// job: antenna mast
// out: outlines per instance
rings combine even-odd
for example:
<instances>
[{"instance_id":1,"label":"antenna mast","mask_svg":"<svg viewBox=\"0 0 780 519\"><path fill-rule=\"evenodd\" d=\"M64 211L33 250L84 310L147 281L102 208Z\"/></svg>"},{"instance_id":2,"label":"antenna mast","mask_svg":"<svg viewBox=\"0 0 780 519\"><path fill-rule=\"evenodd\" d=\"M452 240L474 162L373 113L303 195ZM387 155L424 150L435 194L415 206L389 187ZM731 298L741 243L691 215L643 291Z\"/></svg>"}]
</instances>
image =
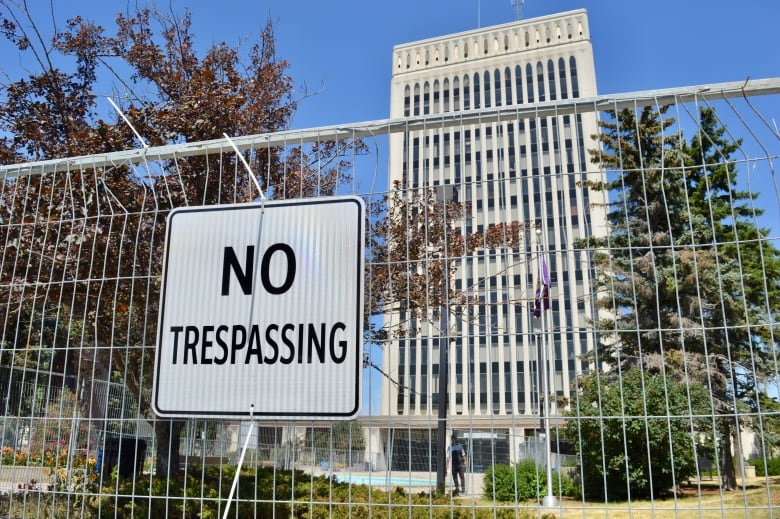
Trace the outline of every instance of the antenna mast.
<instances>
[{"instance_id":1,"label":"antenna mast","mask_svg":"<svg viewBox=\"0 0 780 519\"><path fill-rule=\"evenodd\" d=\"M524 2L524 0L511 0L511 4L514 8L515 12L515 21L519 21L522 17L522 9Z\"/></svg>"}]
</instances>

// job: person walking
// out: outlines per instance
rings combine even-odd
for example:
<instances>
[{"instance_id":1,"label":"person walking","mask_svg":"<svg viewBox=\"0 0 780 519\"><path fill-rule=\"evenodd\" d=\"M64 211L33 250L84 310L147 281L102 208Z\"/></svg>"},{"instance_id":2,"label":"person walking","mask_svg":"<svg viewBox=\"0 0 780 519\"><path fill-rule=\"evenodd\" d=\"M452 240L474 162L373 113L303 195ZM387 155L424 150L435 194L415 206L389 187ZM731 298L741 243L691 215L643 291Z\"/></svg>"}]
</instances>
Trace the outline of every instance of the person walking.
<instances>
[{"instance_id":1,"label":"person walking","mask_svg":"<svg viewBox=\"0 0 780 519\"><path fill-rule=\"evenodd\" d=\"M451 467L454 486L454 494L466 493L465 472L467 461L466 451L463 445L459 442L457 433L453 432L451 436L451 443L447 451L447 465Z\"/></svg>"}]
</instances>

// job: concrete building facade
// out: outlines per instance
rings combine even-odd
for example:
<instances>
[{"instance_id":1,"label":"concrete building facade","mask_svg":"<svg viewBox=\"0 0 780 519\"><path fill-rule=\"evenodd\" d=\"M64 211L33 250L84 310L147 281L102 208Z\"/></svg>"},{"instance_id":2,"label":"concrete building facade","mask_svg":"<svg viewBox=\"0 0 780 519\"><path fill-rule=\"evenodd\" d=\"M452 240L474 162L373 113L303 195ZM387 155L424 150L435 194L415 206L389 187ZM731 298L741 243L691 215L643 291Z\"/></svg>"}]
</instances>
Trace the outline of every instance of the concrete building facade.
<instances>
[{"instance_id":1,"label":"concrete building facade","mask_svg":"<svg viewBox=\"0 0 780 519\"><path fill-rule=\"evenodd\" d=\"M576 249L576 240L607 231L603 194L589 190L582 181L599 179L600 173L591 165L587 149L596 147L590 136L598 131L595 111L539 117L518 116L496 121L456 126L436 125L436 114L456 112L475 114L492 108L533 105L596 95L596 78L586 11L578 10L399 45L393 48L390 117L395 118L420 116L430 118L430 128L390 136L390 180L409 190L434 188L448 199L468 203L471 213L461 224L463 232L480 231L501 223L519 222L525 231L513 247L480 250L459 260L452 287L477 302L463 315L448 318L445 331L431 322L413 323L420 332L401 337L384 349L383 367L394 380L383 385L382 413L394 418L436 417L438 408L439 343L448 345L448 428L465 431L474 453L487 443L509 461L516 459L528 437L538 435L542 378L540 322L533 316L534 284L538 278L540 245L544 248L551 278L551 302L545 334L553 387L558 396L568 397L575 375L591 367L581 355L593 349L595 338L588 328L593 309L591 294L592 267L588 251ZM389 319L406 323L410 317L398 311ZM473 430L482 427L478 419L490 420L490 432Z\"/></svg>"}]
</instances>

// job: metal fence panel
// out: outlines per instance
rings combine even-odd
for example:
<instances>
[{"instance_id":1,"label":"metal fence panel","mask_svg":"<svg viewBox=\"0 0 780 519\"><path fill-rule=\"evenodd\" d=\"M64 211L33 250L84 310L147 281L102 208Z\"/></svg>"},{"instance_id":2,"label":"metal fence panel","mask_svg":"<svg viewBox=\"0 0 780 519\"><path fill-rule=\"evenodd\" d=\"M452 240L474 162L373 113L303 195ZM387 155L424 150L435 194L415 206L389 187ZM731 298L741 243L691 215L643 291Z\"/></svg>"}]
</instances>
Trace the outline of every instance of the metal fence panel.
<instances>
[{"instance_id":1,"label":"metal fence panel","mask_svg":"<svg viewBox=\"0 0 780 519\"><path fill-rule=\"evenodd\" d=\"M171 420L155 417L150 407L166 217L173 208L208 203L259 203L259 193L225 140L0 167L0 310L3 316L0 349L0 490L0 515L12 517L157 517L391 516L531 517L542 511L565 516L775 516L780 440L777 349L780 300L780 185L776 173L780 140L776 124L780 78L514 106L234 138L270 199L352 194L367 202L362 414L354 421ZM442 464L455 440L466 449L465 487L458 495ZM212 388L231 380L204 379ZM337 140L344 147L319 146Z\"/></svg>"}]
</instances>

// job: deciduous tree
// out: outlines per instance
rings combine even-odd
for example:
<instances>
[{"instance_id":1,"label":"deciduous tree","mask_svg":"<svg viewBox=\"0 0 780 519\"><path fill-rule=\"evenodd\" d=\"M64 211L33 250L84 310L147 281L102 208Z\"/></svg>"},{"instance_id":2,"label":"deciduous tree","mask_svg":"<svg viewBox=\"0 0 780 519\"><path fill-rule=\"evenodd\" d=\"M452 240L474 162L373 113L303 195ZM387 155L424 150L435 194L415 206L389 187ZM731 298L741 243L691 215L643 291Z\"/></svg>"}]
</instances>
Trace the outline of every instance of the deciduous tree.
<instances>
[{"instance_id":1,"label":"deciduous tree","mask_svg":"<svg viewBox=\"0 0 780 519\"><path fill-rule=\"evenodd\" d=\"M18 350L30 347L35 331L50 328L49 340L37 342L56 349L54 370L77 372L84 380L107 379L117 370L150 419L149 395L154 344L162 246L167 211L177 206L249 201L258 196L245 169L231 166L236 157L226 155L180 158L152 171L126 165L6 179L2 195L2 295L4 319L3 342ZM180 17L145 9L118 15L115 34L81 17L69 21L65 30L48 39L24 5L0 1L3 34L28 62L28 75L2 85L0 104L0 157L7 163L117 151L138 145L130 128L116 116L106 112L97 93L113 86L121 109L150 146L287 129L296 105L292 80L286 73L287 63L276 56L272 23L268 22L244 57L226 43L213 44L201 57L196 53L189 12ZM332 193L343 176L343 147L361 146L353 143L325 143L313 149L286 154L275 148L257 150L248 157L255 171L268 171L262 187L274 198ZM178 465L178 437L182 422L156 419L159 475ZM5 357L14 352L4 347Z\"/></svg>"},{"instance_id":2,"label":"deciduous tree","mask_svg":"<svg viewBox=\"0 0 780 519\"><path fill-rule=\"evenodd\" d=\"M178 440L183 421L153 419L150 399L165 223L168 211L179 206L247 202L259 197L252 180L232 152L129 165L124 164L8 178L0 195L1 225L0 306L4 319L2 356L12 360L31 348L54 351L50 371L78 376L87 381L112 379L116 373L138 400L141 411L156 424L157 474L163 475L179 465ZM49 39L24 4L0 0L3 36L20 52L29 73L5 83L0 92L0 160L12 163L118 151L140 146L132 129L110 110L97 93L113 89L112 96L148 146L154 146L286 130L300 98L287 71L288 64L276 56L273 25L268 21L248 51L220 42L198 54L189 12L179 16L146 9L118 14L113 32L82 17L72 19ZM441 200L431 191L407 191L395 185L389 196L369 204L368 229L367 316L383 314L400 301L415 313L440 304L459 255L500 242L510 247L518 230L497 226L470 235L460 230L468 212L463 204ZM331 195L349 178L349 157L365 152L362 141L321 142L307 147L259 148L245 154L267 197L274 199ZM369 327L368 340L383 340L388 331ZM451 305L465 300L453 290L449 295Z\"/></svg>"},{"instance_id":3,"label":"deciduous tree","mask_svg":"<svg viewBox=\"0 0 780 519\"><path fill-rule=\"evenodd\" d=\"M697 456L710 454L712 446L712 436L707 415L712 413L707 391L700 384L687 384L658 372L650 373L634 367L627 371L606 373L594 372L578 380L578 393L575 405L567 414L572 417L567 426L567 436L572 438L580 458L580 474L584 497L591 500L619 500L656 497L673 493L681 482L698 475Z\"/></svg>"}]
</instances>

